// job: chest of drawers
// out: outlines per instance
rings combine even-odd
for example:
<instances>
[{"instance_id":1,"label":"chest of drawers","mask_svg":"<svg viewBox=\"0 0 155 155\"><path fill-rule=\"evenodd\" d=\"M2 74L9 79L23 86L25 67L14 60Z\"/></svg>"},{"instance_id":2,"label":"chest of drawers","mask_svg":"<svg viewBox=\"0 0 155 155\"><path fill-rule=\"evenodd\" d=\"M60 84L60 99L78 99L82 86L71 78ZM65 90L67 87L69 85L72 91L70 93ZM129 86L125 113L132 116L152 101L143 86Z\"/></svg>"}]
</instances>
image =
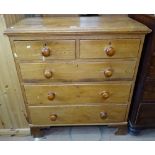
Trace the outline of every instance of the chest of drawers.
<instances>
[{"instance_id":1,"label":"chest of drawers","mask_svg":"<svg viewBox=\"0 0 155 155\"><path fill-rule=\"evenodd\" d=\"M150 31L147 27L127 17L128 16L104 15L106 16L88 17L61 17L27 18L19 22L13 26L7 29L5 33L9 36L16 65L27 110L29 123L32 129L35 127L39 127L63 125L125 125L127 122L129 108L140 58L145 34Z\"/></svg>"}]
</instances>

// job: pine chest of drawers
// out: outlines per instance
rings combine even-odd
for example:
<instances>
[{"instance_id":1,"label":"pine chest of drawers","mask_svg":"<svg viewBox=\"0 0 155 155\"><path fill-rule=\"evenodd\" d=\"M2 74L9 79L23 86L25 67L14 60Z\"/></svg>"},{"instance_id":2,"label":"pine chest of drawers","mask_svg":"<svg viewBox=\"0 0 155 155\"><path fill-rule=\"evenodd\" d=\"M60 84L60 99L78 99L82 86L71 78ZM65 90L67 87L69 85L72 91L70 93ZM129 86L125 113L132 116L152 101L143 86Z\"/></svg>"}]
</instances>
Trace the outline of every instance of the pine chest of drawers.
<instances>
[{"instance_id":1,"label":"pine chest of drawers","mask_svg":"<svg viewBox=\"0 0 155 155\"><path fill-rule=\"evenodd\" d=\"M38 127L64 125L122 125L127 123L128 113L138 67L145 34L150 31L147 27L125 16L107 15L106 16L88 17L43 17L27 18L17 23L4 32L9 36L21 86L27 110L29 123L31 128Z\"/></svg>"}]
</instances>

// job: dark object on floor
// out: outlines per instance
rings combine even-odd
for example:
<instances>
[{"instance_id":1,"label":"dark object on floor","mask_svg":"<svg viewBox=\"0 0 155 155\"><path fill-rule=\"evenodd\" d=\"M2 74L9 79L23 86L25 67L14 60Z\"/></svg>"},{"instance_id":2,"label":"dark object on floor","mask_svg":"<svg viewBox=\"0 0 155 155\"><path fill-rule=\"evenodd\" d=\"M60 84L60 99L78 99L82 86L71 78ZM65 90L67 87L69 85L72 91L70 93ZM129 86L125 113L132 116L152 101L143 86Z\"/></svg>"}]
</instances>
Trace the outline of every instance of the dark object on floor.
<instances>
[{"instance_id":1,"label":"dark object on floor","mask_svg":"<svg viewBox=\"0 0 155 155\"><path fill-rule=\"evenodd\" d=\"M93 16L99 16L99 14L81 14L80 16L92 17Z\"/></svg>"}]
</instances>

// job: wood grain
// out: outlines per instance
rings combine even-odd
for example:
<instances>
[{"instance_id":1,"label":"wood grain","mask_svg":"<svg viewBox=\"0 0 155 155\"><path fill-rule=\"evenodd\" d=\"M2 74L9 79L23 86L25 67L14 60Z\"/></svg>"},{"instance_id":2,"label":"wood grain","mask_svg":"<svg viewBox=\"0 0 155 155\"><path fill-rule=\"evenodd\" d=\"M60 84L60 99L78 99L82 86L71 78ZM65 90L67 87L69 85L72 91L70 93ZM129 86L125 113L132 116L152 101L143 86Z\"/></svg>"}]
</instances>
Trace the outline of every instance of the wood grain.
<instances>
[{"instance_id":1,"label":"wood grain","mask_svg":"<svg viewBox=\"0 0 155 155\"><path fill-rule=\"evenodd\" d=\"M28 18L20 21L11 28L9 28L4 32L10 37L13 53L16 60L20 81L22 85L26 106L30 115L29 115L31 126L69 125L122 124L127 121L128 112L131 100L143 43L144 35L151 31L147 27L125 16L116 15L104 15L106 16L92 17L60 17ZM44 51L46 58L41 56L41 49L46 45L48 48L44 49ZM108 70L107 74L108 78L104 78L104 70ZM50 50L55 49L49 57L49 47ZM107 52L110 56L106 56ZM47 73L43 73L45 69ZM44 74L47 76L45 80ZM104 51L107 46L106 52Z\"/></svg>"},{"instance_id":2,"label":"wood grain","mask_svg":"<svg viewBox=\"0 0 155 155\"><path fill-rule=\"evenodd\" d=\"M98 81L118 80L132 80L134 73L136 62L137 61L129 61L123 60L121 61L117 60L113 61L109 60L107 61L103 60L105 61L91 62L84 62L86 61L80 62L76 61L72 61L49 63L20 63L20 67L23 81L26 82L57 82L62 81L60 82L79 81L91 81L89 82ZM106 72L109 68L112 72L112 73L111 77L106 77L105 74L105 70ZM51 74L51 78L46 78L44 74L46 70L50 71L52 75Z\"/></svg>"},{"instance_id":3,"label":"wood grain","mask_svg":"<svg viewBox=\"0 0 155 155\"><path fill-rule=\"evenodd\" d=\"M70 34L77 35L84 33L93 35L94 34L99 34L99 35L104 33L113 34L124 33L122 34L129 33L134 33L138 34L138 33L142 34L146 33L150 31L146 26L131 19L126 16L122 15L102 15L104 16L94 17L76 17L70 16L66 17L60 16L62 17L48 17L40 18L42 17L31 18L27 18L17 23L12 29L10 28L5 31L6 34L11 35L20 35L41 34L52 35L50 34L57 35L66 35Z\"/></svg>"},{"instance_id":4,"label":"wood grain","mask_svg":"<svg viewBox=\"0 0 155 155\"><path fill-rule=\"evenodd\" d=\"M28 123L26 119L27 115L25 110L25 106L22 95L19 82L18 79L17 72L15 66L14 60L12 54L9 41L7 37L3 35L3 32L6 28L5 20L3 15L0 15L0 64L1 68L0 85L0 128L10 130L8 129L13 129L28 128Z\"/></svg>"},{"instance_id":5,"label":"wood grain","mask_svg":"<svg viewBox=\"0 0 155 155\"><path fill-rule=\"evenodd\" d=\"M149 81L145 82L145 85L143 89L143 95L141 99L142 101L146 102L147 101L152 102L150 101L154 102L155 100L155 80L151 81Z\"/></svg>"},{"instance_id":6,"label":"wood grain","mask_svg":"<svg viewBox=\"0 0 155 155\"><path fill-rule=\"evenodd\" d=\"M147 102L149 103L142 103L139 105L137 118L136 120L136 124L140 125L141 126L149 127L150 126L155 127L155 105L152 101L152 103Z\"/></svg>"},{"instance_id":7,"label":"wood grain","mask_svg":"<svg viewBox=\"0 0 155 155\"><path fill-rule=\"evenodd\" d=\"M98 103L102 104L107 103L122 103L124 104L128 102L129 98L130 90L131 86L131 82L115 82L111 83L101 83L95 84L97 83L73 84L53 84L49 85L49 84L44 85L26 84L24 86L26 94L28 104L31 105L37 105L42 104L42 105L46 104L55 105L61 105L81 104L79 105L86 104L91 104ZM55 99L51 101L52 100L48 100L48 93L52 91L55 95ZM106 91L109 93L109 98L105 99L103 98L101 92Z\"/></svg>"},{"instance_id":8,"label":"wood grain","mask_svg":"<svg viewBox=\"0 0 155 155\"><path fill-rule=\"evenodd\" d=\"M137 57L139 51L140 41L139 39L111 39L107 40L80 40L80 58L130 58ZM108 47L113 47L115 51L115 54L112 56L107 56L105 50Z\"/></svg>"},{"instance_id":9,"label":"wood grain","mask_svg":"<svg viewBox=\"0 0 155 155\"><path fill-rule=\"evenodd\" d=\"M136 14L138 15L129 15L129 16L138 21L144 24L149 27L152 31L151 33L146 35L143 48L142 51L142 55L140 61L140 65L138 71L135 88L134 90L132 103L132 107L130 108L130 112L129 119L130 125L129 130L131 127L131 131L135 132L135 133L140 131L139 129L154 127L155 127L155 117L154 113L155 109L155 99L154 95L155 91L155 83L154 68L155 62L154 64L155 58L154 60L155 53L154 55L155 49L155 43L154 45L155 39L155 16L151 15L142 14L140 15Z\"/></svg>"},{"instance_id":10,"label":"wood grain","mask_svg":"<svg viewBox=\"0 0 155 155\"><path fill-rule=\"evenodd\" d=\"M18 128L16 129L0 129L0 136L30 136L30 128Z\"/></svg>"},{"instance_id":11,"label":"wood grain","mask_svg":"<svg viewBox=\"0 0 155 155\"><path fill-rule=\"evenodd\" d=\"M9 27L15 24L26 17L25 16L24 14L4 14L3 16L5 20L6 27Z\"/></svg>"},{"instance_id":12,"label":"wood grain","mask_svg":"<svg viewBox=\"0 0 155 155\"><path fill-rule=\"evenodd\" d=\"M25 60L40 60L43 62L47 59L74 59L75 57L75 41L73 40L47 40L43 41L16 41L14 42L16 50L14 52L16 59ZM43 47L45 47L45 44L50 50L51 55L47 57L43 57L41 53Z\"/></svg>"},{"instance_id":13,"label":"wood grain","mask_svg":"<svg viewBox=\"0 0 155 155\"><path fill-rule=\"evenodd\" d=\"M94 105L90 106L86 105L88 106L62 106L58 107L54 106L50 106L42 107L44 106L33 107L29 107L31 118L32 124L35 125L48 125L53 126L57 124L63 125L68 124L72 125L78 124L76 125L89 124L96 124L109 123L123 122L125 118L126 106L127 105L104 105L106 106ZM56 121L52 121L50 120L50 116L51 114L55 114L58 116L57 117ZM107 114L107 118L103 119L100 117L100 113L102 112L106 112Z\"/></svg>"}]
</instances>

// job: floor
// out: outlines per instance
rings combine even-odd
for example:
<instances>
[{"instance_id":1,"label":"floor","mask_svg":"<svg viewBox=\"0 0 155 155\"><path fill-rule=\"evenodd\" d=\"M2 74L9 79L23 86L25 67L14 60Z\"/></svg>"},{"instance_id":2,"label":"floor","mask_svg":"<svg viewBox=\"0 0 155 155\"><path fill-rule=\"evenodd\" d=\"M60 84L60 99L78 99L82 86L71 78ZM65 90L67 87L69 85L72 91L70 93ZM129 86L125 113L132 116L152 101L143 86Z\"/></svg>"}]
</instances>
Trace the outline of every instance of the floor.
<instances>
[{"instance_id":1,"label":"floor","mask_svg":"<svg viewBox=\"0 0 155 155\"><path fill-rule=\"evenodd\" d=\"M11 136L13 137L7 136L0 136L0 141L155 141L155 129L144 130L139 134L141 135L136 136L128 135L130 134L118 136L114 135L114 133L116 130L116 128L110 128L106 126L81 126L79 127L53 127L49 130L46 130L45 132L45 136L42 138L34 138L31 136Z\"/></svg>"}]
</instances>

